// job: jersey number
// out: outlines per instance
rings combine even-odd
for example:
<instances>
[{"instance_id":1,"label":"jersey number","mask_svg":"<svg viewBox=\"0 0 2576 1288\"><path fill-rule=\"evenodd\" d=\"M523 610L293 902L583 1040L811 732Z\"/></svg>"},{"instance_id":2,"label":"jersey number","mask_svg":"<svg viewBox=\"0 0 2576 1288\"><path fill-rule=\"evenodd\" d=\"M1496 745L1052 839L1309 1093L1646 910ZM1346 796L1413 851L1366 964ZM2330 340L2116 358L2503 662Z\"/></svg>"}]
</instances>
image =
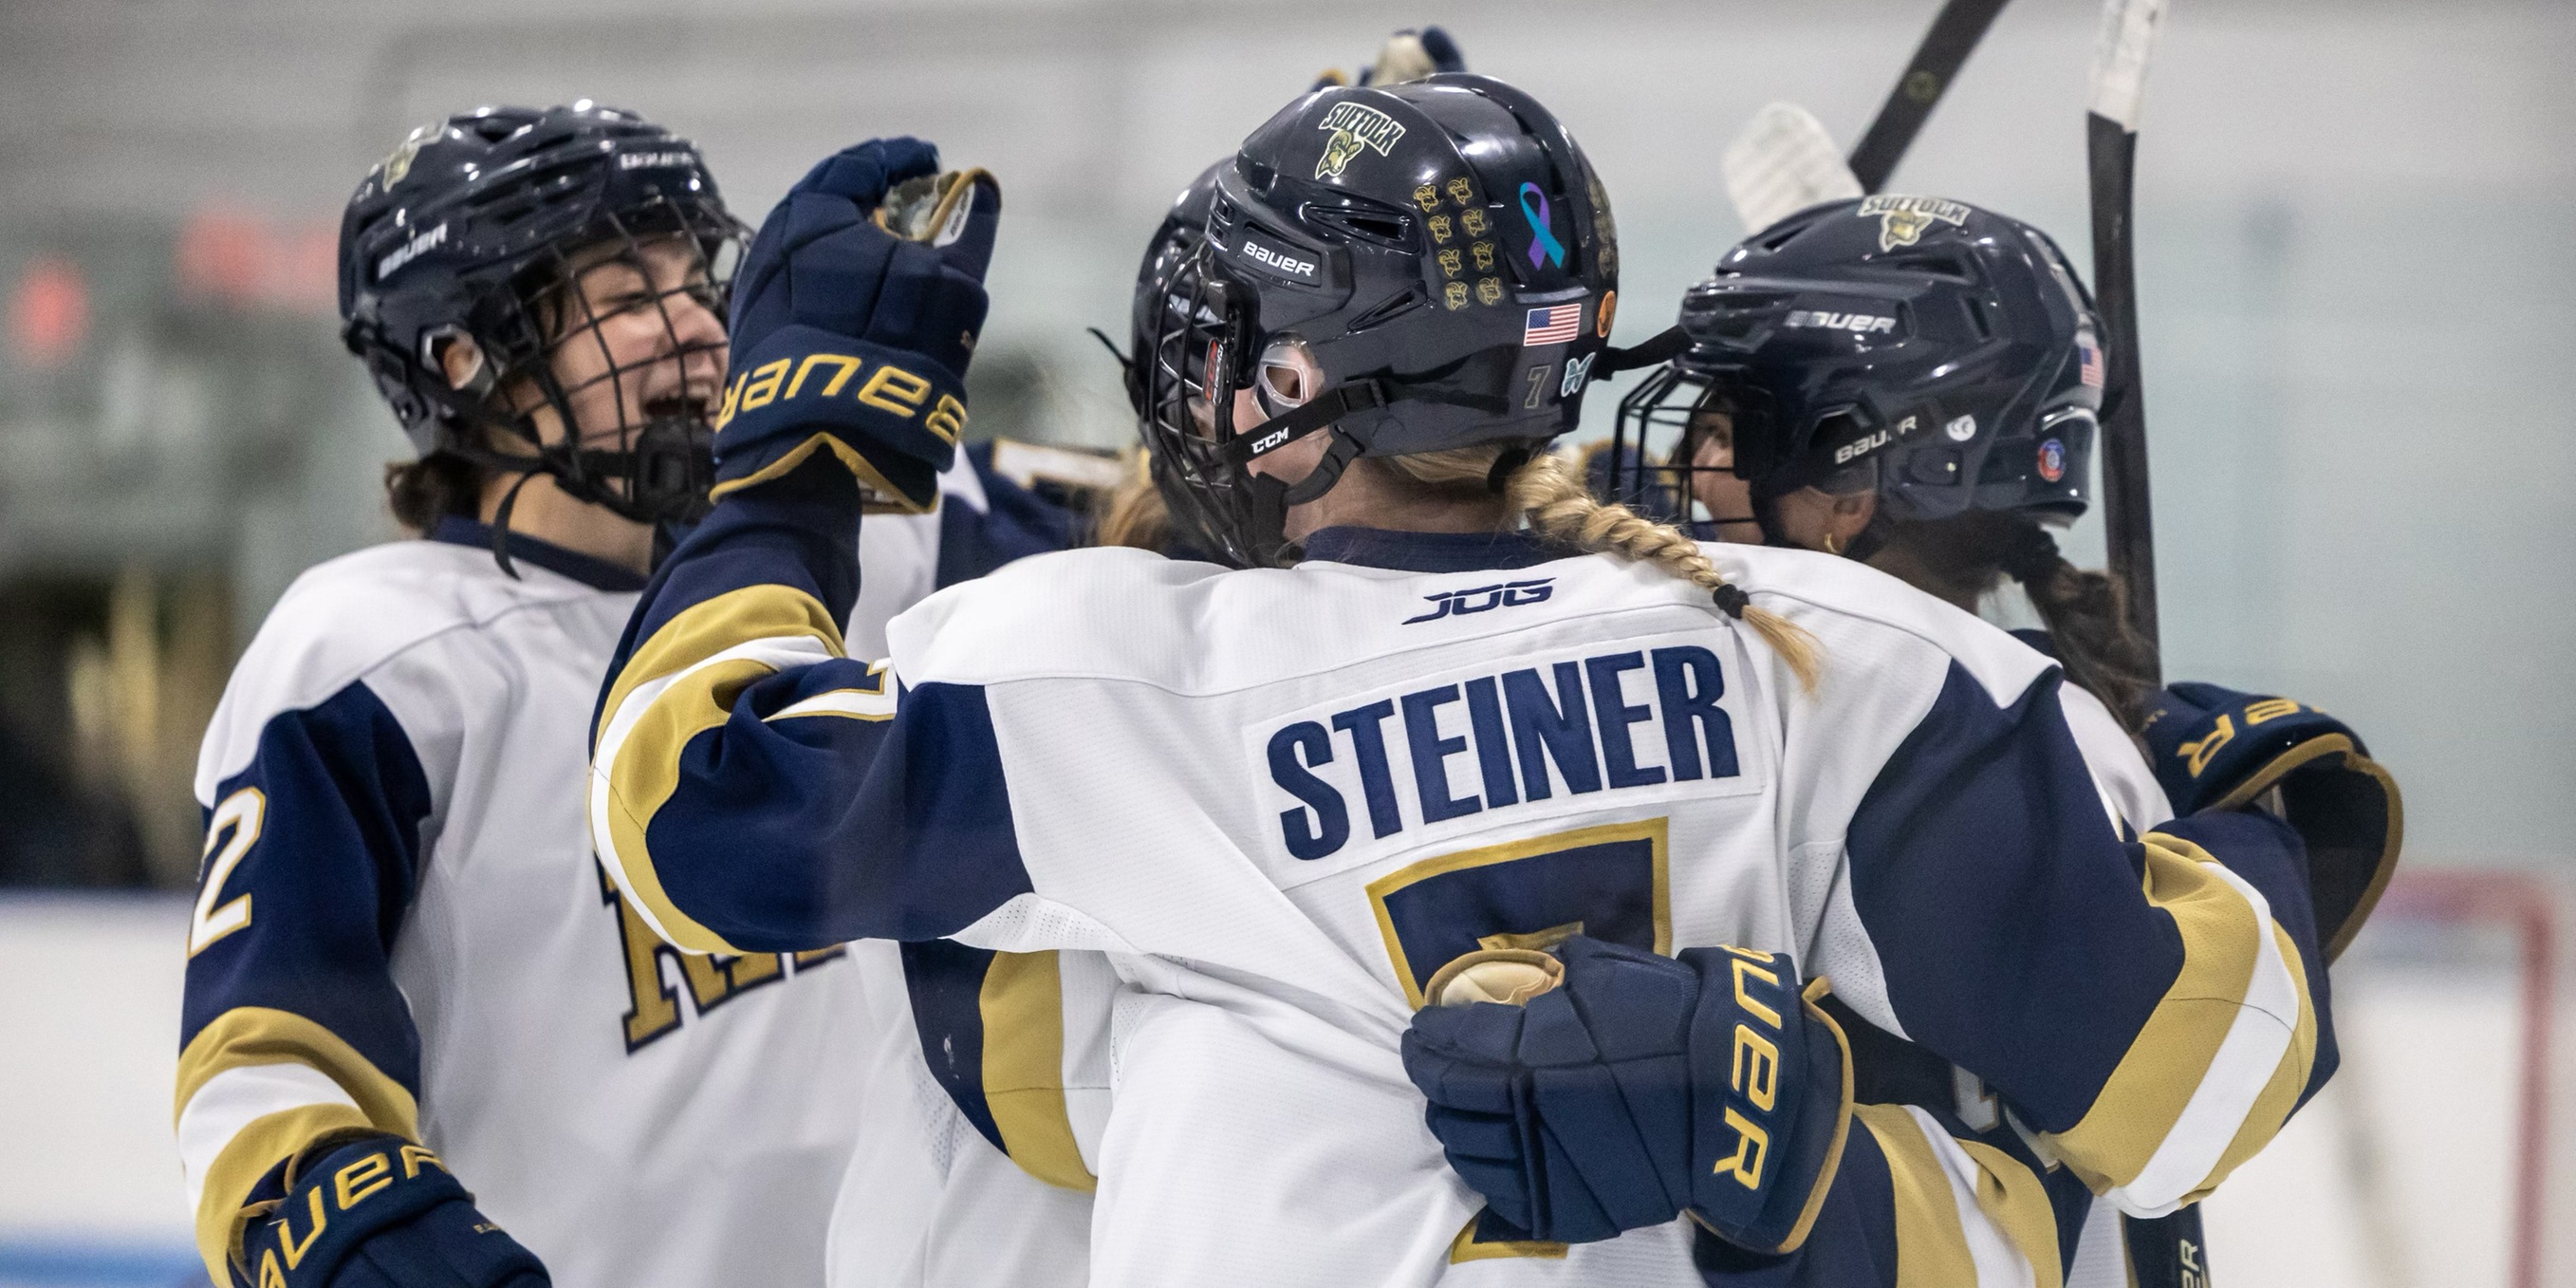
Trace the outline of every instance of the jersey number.
<instances>
[{"instance_id":1,"label":"jersey number","mask_svg":"<svg viewBox=\"0 0 2576 1288\"><path fill-rule=\"evenodd\" d=\"M1413 863L1371 883L1367 889L1398 982L1411 1006L1424 1005L1423 987L1443 965L1466 953L1493 948L1546 948L1576 933L1665 954L1671 952L1667 818L1602 825L1445 855Z\"/></svg>"},{"instance_id":2,"label":"jersey number","mask_svg":"<svg viewBox=\"0 0 2576 1288\"><path fill-rule=\"evenodd\" d=\"M660 961L666 956L676 961L700 1016L751 990L846 955L843 946L790 954L703 955L683 953L664 942L620 894L602 868L603 902L617 910L630 1005L623 1019L623 1033L629 1054L681 1027L682 1019L675 989L665 980Z\"/></svg>"},{"instance_id":3,"label":"jersey number","mask_svg":"<svg viewBox=\"0 0 2576 1288\"><path fill-rule=\"evenodd\" d=\"M253 898L247 893L216 907L226 882L261 834L265 810L265 794L257 787L244 787L224 799L210 814L201 865L201 890L190 922L189 957L193 957L221 939L250 925Z\"/></svg>"}]
</instances>

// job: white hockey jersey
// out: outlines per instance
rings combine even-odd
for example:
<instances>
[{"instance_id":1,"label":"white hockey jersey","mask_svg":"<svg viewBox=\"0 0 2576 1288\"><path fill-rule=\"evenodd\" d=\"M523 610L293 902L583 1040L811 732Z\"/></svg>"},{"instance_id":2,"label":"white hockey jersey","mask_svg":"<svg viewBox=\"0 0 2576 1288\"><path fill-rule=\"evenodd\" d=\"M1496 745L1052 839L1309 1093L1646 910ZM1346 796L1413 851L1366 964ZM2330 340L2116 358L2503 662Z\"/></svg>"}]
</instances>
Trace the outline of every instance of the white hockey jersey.
<instances>
[{"instance_id":1,"label":"white hockey jersey","mask_svg":"<svg viewBox=\"0 0 2576 1288\"><path fill-rule=\"evenodd\" d=\"M451 520L435 538L376 546L313 568L291 586L237 667L201 752L196 789L210 816L207 864L191 932L177 1126L203 1252L218 1283L241 1195L279 1160L323 1129L362 1124L419 1138L440 1152L490 1215L545 1261L559 1288L809 1282L819 1276L827 1208L862 1107L841 1089L862 1068L864 1036L858 974L840 950L711 958L673 952L616 897L591 853L576 805L595 686L643 581L627 571L522 538L512 541L518 581L499 571L482 525Z\"/></svg>"},{"instance_id":2,"label":"white hockey jersey","mask_svg":"<svg viewBox=\"0 0 2576 1288\"><path fill-rule=\"evenodd\" d=\"M890 663L841 661L827 588L849 578L796 560L833 543L776 536L831 517L752 495L727 498L646 605L602 711L591 799L594 835L631 899L674 942L705 951L782 951L862 934L996 950L1101 949L1121 970L1114 1107L1098 1148L1093 1280L1102 1284L1632 1282L1692 1273L1678 1227L1575 1250L1473 1242L1474 1199L1440 1161L1394 1047L1425 979L1459 953L1573 931L1661 950L1714 942L1790 950L1867 1021L1980 1072L2069 1164L2134 1208L2169 1206L2230 1168L2284 1117L2309 1074L2306 950L2272 927L2264 894L2185 842L2123 847L2060 714L2053 667L2000 632L1846 560L1712 546L1728 576L1820 639L1827 673L1806 695L1766 647L1659 570L1548 550L1523 537L1318 533L1299 569L1232 573L1115 550L1046 557L937 596L893 624ZM2056 1266L2045 1197L2030 1185L2002 1221ZM1919 1144L1876 1165L1915 1178L1941 1161Z\"/></svg>"}]
</instances>

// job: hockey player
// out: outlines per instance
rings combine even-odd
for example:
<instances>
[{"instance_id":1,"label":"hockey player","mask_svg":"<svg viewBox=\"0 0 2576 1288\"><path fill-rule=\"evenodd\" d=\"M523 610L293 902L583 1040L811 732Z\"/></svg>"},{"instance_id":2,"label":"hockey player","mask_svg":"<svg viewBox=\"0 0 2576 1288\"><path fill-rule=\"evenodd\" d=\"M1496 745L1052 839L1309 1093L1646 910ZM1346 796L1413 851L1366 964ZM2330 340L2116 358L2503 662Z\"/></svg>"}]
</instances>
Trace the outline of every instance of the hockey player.
<instances>
[{"instance_id":1,"label":"hockey player","mask_svg":"<svg viewBox=\"0 0 2576 1288\"><path fill-rule=\"evenodd\" d=\"M421 455L388 471L395 514L421 538L371 548L310 569L283 597L237 667L201 751L196 791L209 813L207 856L190 933L176 1125L207 1270L217 1284L680 1284L809 1282L820 1275L827 1204L861 1108L842 1088L860 1065L863 1015L857 974L832 944L808 953L680 957L618 900L591 855L579 809L586 718L604 665L647 573L658 524L703 511L709 415L726 359L722 298L739 233L694 145L630 114L584 103L551 109L487 108L422 128L368 175L346 209L340 255L344 330Z\"/></svg>"},{"instance_id":2,"label":"hockey player","mask_svg":"<svg viewBox=\"0 0 2576 1288\"><path fill-rule=\"evenodd\" d=\"M2125 834L2146 832L2187 811L2284 787L2307 864L2291 894L2313 907L2326 956L2349 938L2396 858L2396 787L2340 725L2296 703L2186 685L2148 702L2144 643L2128 632L2106 578L2067 566L2043 527L2081 514L2102 374L2098 321L2055 245L2033 228L1959 202L1909 197L1822 206L1769 228L1728 254L1682 307L1688 349L1626 399L1606 481L1632 502L1735 538L1801 545L1868 561L1969 610L2008 573L2025 585L2051 631L2022 633L2084 684L2064 691L2070 726ZM1968 1194L2044 1195L2052 1221L2013 1221L2009 1204L1958 1202L1954 1220L1927 1224L1851 1201L1827 1208L1862 1228L1820 1228L1805 1254L1787 1264L1733 1253L1704 1239L1703 1266L1814 1284L1879 1283L1897 1264L1973 1267L1978 1282L2067 1274L2069 1284L2125 1284L2117 1207L2157 1214L2203 1191L2240 1157L2234 1136L2182 1121L2174 1103L2145 1139L2166 1156L2123 1175L2064 1165L2046 1139L1974 1074L1831 1003L1853 1043L1858 1097L1874 1150L1939 1155ZM1457 1015L1425 1015L1407 1055L1437 1103L1470 1083L1458 1061L1494 1074L1513 1063L1497 1026L1456 1041ZM2316 1055L2299 1101L2332 1073L2334 1054L2321 962L2308 971L2317 1009ZM2144 703L2160 716L2155 736L2174 799L2125 735ZM1432 1124L1473 1159L1500 1138L1441 1109ZM1591 1015L1610 985L1594 977L1572 1003ZM1932 215L1897 237L1882 212ZM2230 749L2229 718L2255 736ZM2087 1182L2104 1187L2113 1201L2093 1205ZM1472 1175L1497 1176L1487 1158L1467 1165ZM2219 847L2218 860L2241 863L2245 852Z\"/></svg>"},{"instance_id":3,"label":"hockey player","mask_svg":"<svg viewBox=\"0 0 2576 1288\"><path fill-rule=\"evenodd\" d=\"M1108 1109L1111 1008L1120 983L1101 953L998 953L937 941L897 946L873 942L852 946L862 960L900 962L902 970L872 969L871 982L901 977L906 996L880 996L880 1007L902 1019L885 1033L873 1086L911 1087L916 1116L890 1112L890 1092L871 1104L835 1210L829 1277L834 1288L886 1288L957 1283L1007 1283L1035 1288L1088 1283L1094 1161ZM1130 352L1151 350L1175 273L1203 236L1219 165L1211 166L1178 195L1145 248L1133 303ZM1152 480L1141 471L1114 484L1099 508L1100 540L1193 559L1212 542L1173 530ZM1390 85L1464 67L1455 42L1438 27L1392 34L1358 83ZM1133 360L1122 357L1139 417L1148 409ZM861 606L878 593L873 562L861 572ZM864 657L873 644L852 635L844 647ZM1319 78L1319 87L1351 82L1336 70Z\"/></svg>"},{"instance_id":4,"label":"hockey player","mask_svg":"<svg viewBox=\"0 0 2576 1288\"><path fill-rule=\"evenodd\" d=\"M2124 851L2058 710L2055 667L2005 635L1880 574L1816 554L1701 545L1596 501L1540 447L1573 424L1588 377L1611 365L1602 320L1617 273L1607 194L1548 111L1500 81L1444 75L1413 85L1310 94L1254 133L1218 180L1208 236L1148 363L1155 450L1182 471L1195 522L1249 568L1233 572L1111 549L1037 558L934 598L893 623L888 661L846 660L834 624L859 575L845 553L861 489L919 498L962 427L961 373L981 316L991 214L944 250L896 242L870 219L889 186L936 167L925 144L871 142L817 167L763 227L735 303L736 357L717 443L718 505L648 587L599 711L592 799L596 842L631 900L673 943L705 952L784 951L865 934L997 950L1102 949L1119 967L1117 1101L1100 1142L1092 1276L1106 1283L1536 1281L1690 1276L1688 1235L1676 1224L1573 1250L1495 1238L1425 1132L1395 1044L1448 962L1495 945L1525 953L1577 932L1644 950L1738 943L1739 987L1711 994L1767 1042L1768 1095L1743 1104L1737 1188L1694 1209L1745 1247L1795 1246L1814 1223L1851 1122L1841 1038L1782 950L1799 951L1882 1027L1961 1025L1963 1062L2035 1088L2051 1122L2204 1091L2201 1076L2116 1056L2172 1004L2225 1018L2284 1001L2295 1025L2261 1069L2230 1065L2211 1096L2305 1081L2313 1049L2295 925L2232 980L2233 926L2264 921L2261 896L2192 856L2261 820L2191 821ZM1985 958L1956 952L2005 907L2040 897L2089 910L2080 933L2011 936ZM2057 991L2006 1011L1976 1005L1991 980L2046 974ZM2057 1055L2075 1026L2123 1036L2109 1064ZM2185 967L2159 980L2130 964L2153 944ZM2160 905L2182 900L2197 916L2179 936Z\"/></svg>"}]
</instances>

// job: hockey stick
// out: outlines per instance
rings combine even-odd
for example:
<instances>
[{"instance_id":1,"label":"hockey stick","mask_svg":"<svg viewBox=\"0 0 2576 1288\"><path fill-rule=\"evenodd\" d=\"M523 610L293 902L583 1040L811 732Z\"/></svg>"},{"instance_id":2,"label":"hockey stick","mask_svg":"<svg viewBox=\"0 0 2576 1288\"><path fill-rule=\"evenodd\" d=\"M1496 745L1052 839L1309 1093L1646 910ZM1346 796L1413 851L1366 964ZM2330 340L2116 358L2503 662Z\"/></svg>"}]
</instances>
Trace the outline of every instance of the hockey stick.
<instances>
[{"instance_id":1,"label":"hockey stick","mask_svg":"<svg viewBox=\"0 0 2576 1288\"><path fill-rule=\"evenodd\" d=\"M1880 192L1935 106L2007 0L1947 0L1896 85L1851 155L1850 167L1865 193Z\"/></svg>"},{"instance_id":2,"label":"hockey stick","mask_svg":"<svg viewBox=\"0 0 2576 1288\"><path fill-rule=\"evenodd\" d=\"M2106 328L2107 372L2100 419L2105 524L2111 574L2124 590L2132 624L2152 646L2160 642L2147 457L2143 415L2133 252L2133 168L2143 83L2150 51L2165 8L2165 0L2107 0L2095 52L2087 123L2096 305ZM2161 684L2159 668L2149 683Z\"/></svg>"},{"instance_id":3,"label":"hockey stick","mask_svg":"<svg viewBox=\"0 0 2576 1288\"><path fill-rule=\"evenodd\" d=\"M2145 71L2167 0L2107 0L2094 58L2087 122L2096 305L2106 330L2107 375L2100 418L2105 527L2111 573L2124 591L2131 623L2152 645L2160 642L2135 290L2133 208L2134 159ZM2122 1218L2132 1282L2142 1288L2206 1288L2211 1280L2200 1208L2188 1205L2160 1218ZM2160 685L2160 661L2147 680Z\"/></svg>"},{"instance_id":4,"label":"hockey stick","mask_svg":"<svg viewBox=\"0 0 2576 1288\"><path fill-rule=\"evenodd\" d=\"M1862 188L1822 124L1801 106L1778 101L1764 106L1728 145L1722 161L1727 192L1748 234L1757 233L1784 217L1813 205L1863 196Z\"/></svg>"}]
</instances>

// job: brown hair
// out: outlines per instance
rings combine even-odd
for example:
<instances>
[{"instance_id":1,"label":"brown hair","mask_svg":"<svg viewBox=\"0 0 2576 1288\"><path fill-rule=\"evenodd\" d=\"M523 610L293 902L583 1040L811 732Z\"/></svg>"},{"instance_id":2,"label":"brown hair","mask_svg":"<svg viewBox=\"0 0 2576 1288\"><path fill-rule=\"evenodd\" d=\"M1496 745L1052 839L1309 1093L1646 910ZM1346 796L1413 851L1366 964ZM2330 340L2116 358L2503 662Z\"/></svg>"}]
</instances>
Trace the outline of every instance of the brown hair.
<instances>
[{"instance_id":1,"label":"brown hair","mask_svg":"<svg viewBox=\"0 0 2576 1288\"><path fill-rule=\"evenodd\" d=\"M1534 533L1556 544L1655 566L1710 593L1722 610L1751 626L1791 669L1804 690L1813 691L1821 671L1817 640L1803 628L1773 612L1745 603L1742 591L1730 585L1698 543L1674 527L1645 518L1623 506L1599 501L1565 461L1543 451L1530 456L1504 479L1503 492ZM1503 452L1524 450L1490 445L1403 456L1364 459L1422 487L1453 495L1489 494L1491 477Z\"/></svg>"},{"instance_id":2,"label":"brown hair","mask_svg":"<svg viewBox=\"0 0 2576 1288\"><path fill-rule=\"evenodd\" d=\"M2069 679L2099 698L2133 733L2141 723L2145 699L2157 661L2155 647L2130 627L2124 591L2106 572L2079 570L2062 557L2049 533L2027 515L1972 512L1941 520L1888 523L1885 546L1872 562L1922 589L1955 603L1972 604L2010 575L2023 586Z\"/></svg>"},{"instance_id":3,"label":"brown hair","mask_svg":"<svg viewBox=\"0 0 2576 1288\"><path fill-rule=\"evenodd\" d=\"M416 535L426 535L444 516L479 518L485 471L456 453L439 449L415 460L391 462L385 466L384 481L388 506L399 525Z\"/></svg>"}]
</instances>

